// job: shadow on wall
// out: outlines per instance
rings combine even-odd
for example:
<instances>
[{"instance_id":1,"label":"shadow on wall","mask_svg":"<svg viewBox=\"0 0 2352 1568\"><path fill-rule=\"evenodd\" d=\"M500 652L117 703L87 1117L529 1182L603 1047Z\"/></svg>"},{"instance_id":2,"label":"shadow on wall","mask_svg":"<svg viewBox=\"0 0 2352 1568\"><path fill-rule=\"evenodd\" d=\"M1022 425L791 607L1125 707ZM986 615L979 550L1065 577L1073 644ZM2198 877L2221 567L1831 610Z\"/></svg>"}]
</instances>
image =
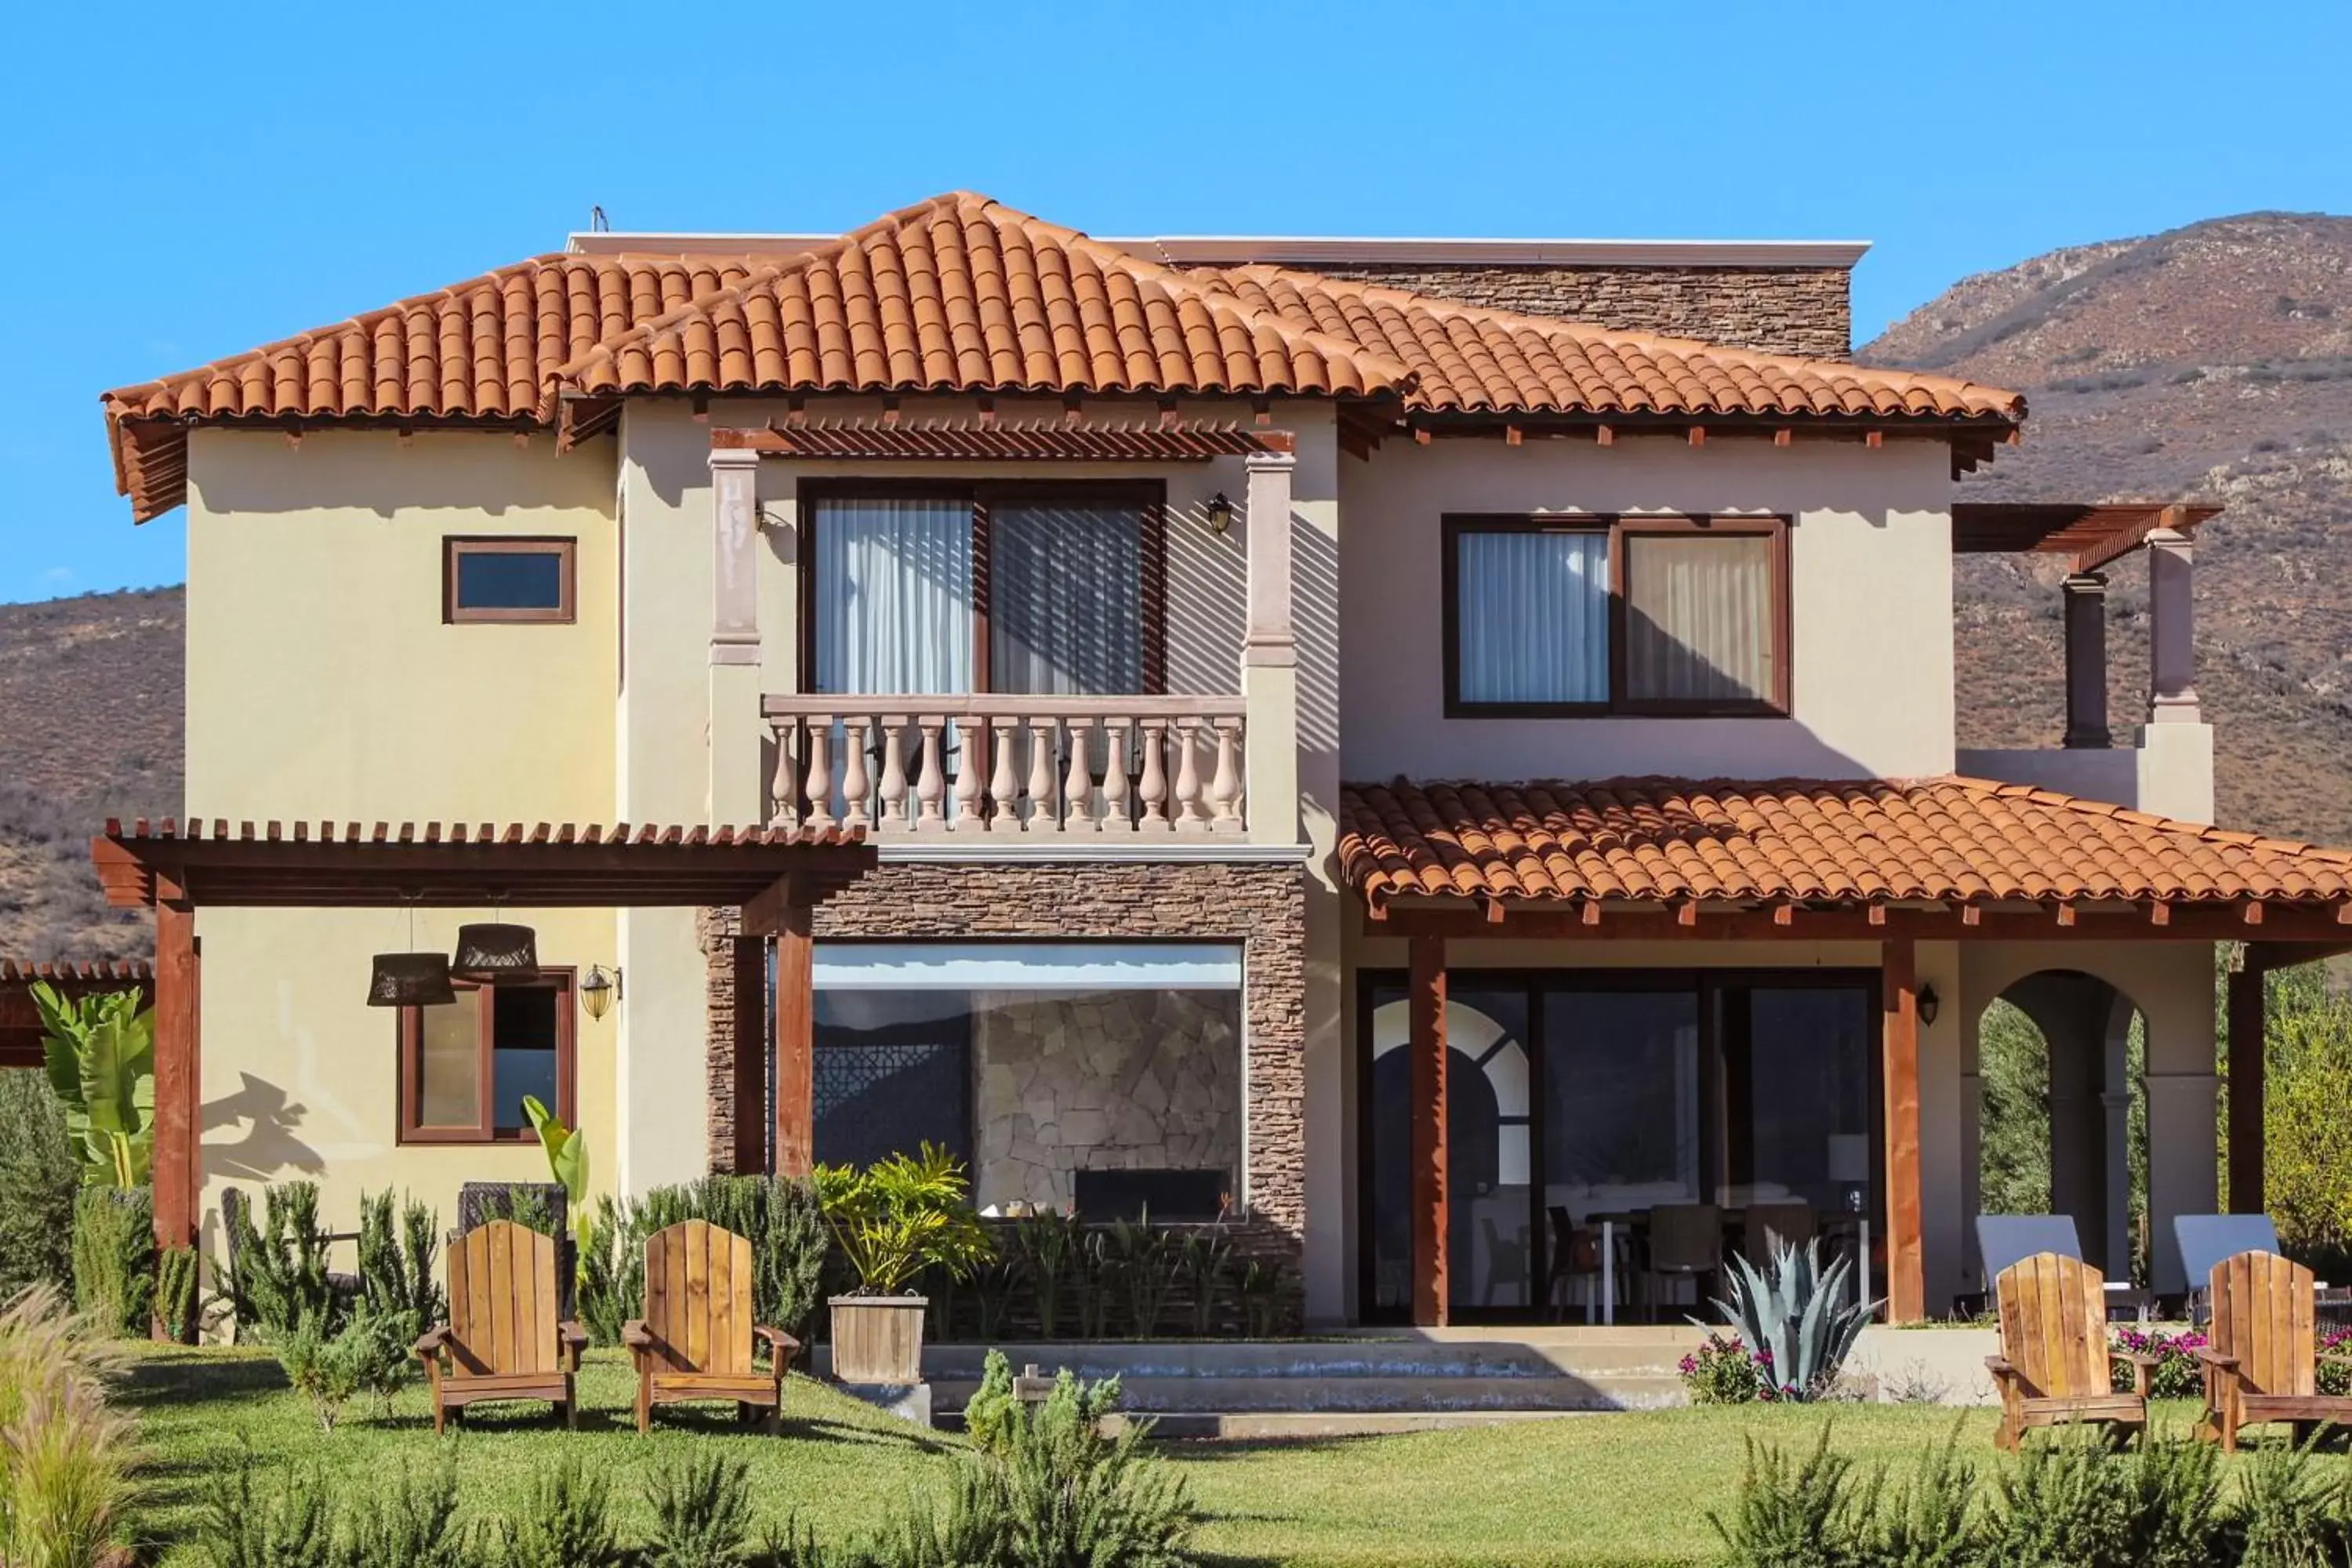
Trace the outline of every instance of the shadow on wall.
<instances>
[{"instance_id":1,"label":"shadow on wall","mask_svg":"<svg viewBox=\"0 0 2352 1568\"><path fill-rule=\"evenodd\" d=\"M323 1156L293 1134L308 1115L308 1107L291 1101L281 1087L244 1072L236 1093L203 1106L204 1164L207 1178L267 1182L281 1179L289 1170L317 1175L324 1171ZM244 1134L233 1140L217 1139L211 1134L243 1125Z\"/></svg>"}]
</instances>

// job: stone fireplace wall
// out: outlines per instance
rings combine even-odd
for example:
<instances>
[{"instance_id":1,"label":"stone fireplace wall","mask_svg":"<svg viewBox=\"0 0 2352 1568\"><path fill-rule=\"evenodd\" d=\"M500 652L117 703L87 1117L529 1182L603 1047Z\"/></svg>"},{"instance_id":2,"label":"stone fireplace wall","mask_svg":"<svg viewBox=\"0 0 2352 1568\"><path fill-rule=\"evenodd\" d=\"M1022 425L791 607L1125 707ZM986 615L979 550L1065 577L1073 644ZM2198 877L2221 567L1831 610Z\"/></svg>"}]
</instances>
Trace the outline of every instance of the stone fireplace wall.
<instances>
[{"instance_id":1,"label":"stone fireplace wall","mask_svg":"<svg viewBox=\"0 0 2352 1568\"><path fill-rule=\"evenodd\" d=\"M1061 1210L1075 1201L1075 1172L1084 1169L1214 1169L1224 1173L1227 1190L1235 1190L1242 1148L1239 997L1206 993L1138 991L1076 996L984 993L975 998L974 1101L977 1132L975 1198L983 1208L1018 1203Z\"/></svg>"}]
</instances>

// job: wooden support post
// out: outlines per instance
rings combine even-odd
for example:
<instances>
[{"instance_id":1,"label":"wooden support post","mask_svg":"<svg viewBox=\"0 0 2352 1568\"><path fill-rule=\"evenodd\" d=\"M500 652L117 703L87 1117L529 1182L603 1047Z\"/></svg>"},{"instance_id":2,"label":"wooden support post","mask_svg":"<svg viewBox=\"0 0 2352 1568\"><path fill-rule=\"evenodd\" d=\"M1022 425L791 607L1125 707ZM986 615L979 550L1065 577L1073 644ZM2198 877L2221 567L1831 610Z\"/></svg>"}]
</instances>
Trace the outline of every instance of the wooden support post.
<instances>
[{"instance_id":1,"label":"wooden support post","mask_svg":"<svg viewBox=\"0 0 2352 1568\"><path fill-rule=\"evenodd\" d=\"M795 1177L809 1175L814 1164L814 1019L812 909L806 901L795 901L784 910L772 942L775 950L774 1058L775 1173Z\"/></svg>"},{"instance_id":2,"label":"wooden support post","mask_svg":"<svg viewBox=\"0 0 2352 1568\"><path fill-rule=\"evenodd\" d=\"M1445 945L1443 938L1417 937L1410 942L1410 979L1411 1229L1412 1266L1412 1322L1418 1326L1444 1326L1449 1320L1448 1247Z\"/></svg>"},{"instance_id":3,"label":"wooden support post","mask_svg":"<svg viewBox=\"0 0 2352 1568\"><path fill-rule=\"evenodd\" d=\"M1886 1192L1887 1321L1897 1324L1920 1322L1926 1318L1922 1200L1920 1091L1916 947L1912 939L1896 938L1883 943L1883 1035Z\"/></svg>"},{"instance_id":4,"label":"wooden support post","mask_svg":"<svg viewBox=\"0 0 2352 1568\"><path fill-rule=\"evenodd\" d=\"M771 1118L767 1099L767 1043L769 1037L766 942L757 937L739 936L732 939L733 1021L733 1172L737 1174L764 1173L768 1164L767 1132Z\"/></svg>"},{"instance_id":5,"label":"wooden support post","mask_svg":"<svg viewBox=\"0 0 2352 1568\"><path fill-rule=\"evenodd\" d=\"M2247 947L2243 970L2226 975L2226 1029L2229 1097L2227 1109L2229 1208L2233 1214L2266 1213L2264 1124L2266 1032L2266 969L2258 948Z\"/></svg>"},{"instance_id":6,"label":"wooden support post","mask_svg":"<svg viewBox=\"0 0 2352 1568\"><path fill-rule=\"evenodd\" d=\"M153 1223L158 1247L191 1247L196 1242L202 1191L199 969L192 905L159 878L155 903L157 949L154 979L154 1131L152 1152Z\"/></svg>"}]
</instances>

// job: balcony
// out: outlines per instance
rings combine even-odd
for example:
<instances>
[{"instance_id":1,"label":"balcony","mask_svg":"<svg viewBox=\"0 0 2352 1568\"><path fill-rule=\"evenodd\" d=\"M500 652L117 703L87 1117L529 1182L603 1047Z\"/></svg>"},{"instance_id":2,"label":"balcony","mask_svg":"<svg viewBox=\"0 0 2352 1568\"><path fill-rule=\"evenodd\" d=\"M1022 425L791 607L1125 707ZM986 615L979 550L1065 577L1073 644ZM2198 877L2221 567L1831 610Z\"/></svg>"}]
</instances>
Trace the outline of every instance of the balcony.
<instances>
[{"instance_id":1,"label":"balcony","mask_svg":"<svg viewBox=\"0 0 2352 1568\"><path fill-rule=\"evenodd\" d=\"M862 826L878 839L956 835L998 841L1120 837L1244 836L1249 829L1243 696L824 695L766 695L761 710L775 742L768 795L769 819L775 826Z\"/></svg>"}]
</instances>

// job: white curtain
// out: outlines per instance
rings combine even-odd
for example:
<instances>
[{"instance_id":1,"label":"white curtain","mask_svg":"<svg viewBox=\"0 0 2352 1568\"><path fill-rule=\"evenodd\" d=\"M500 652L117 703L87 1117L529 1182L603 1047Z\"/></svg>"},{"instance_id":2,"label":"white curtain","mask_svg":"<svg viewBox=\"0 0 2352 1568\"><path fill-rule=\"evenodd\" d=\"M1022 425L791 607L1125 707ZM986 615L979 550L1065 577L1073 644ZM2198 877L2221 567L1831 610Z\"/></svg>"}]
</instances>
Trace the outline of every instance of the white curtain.
<instances>
[{"instance_id":1,"label":"white curtain","mask_svg":"<svg viewBox=\"0 0 2352 1568\"><path fill-rule=\"evenodd\" d=\"M1465 531L1457 534L1457 632L1459 699L1465 702L1599 703L1609 698L1608 539L1599 532Z\"/></svg>"},{"instance_id":2,"label":"white curtain","mask_svg":"<svg viewBox=\"0 0 2352 1568\"><path fill-rule=\"evenodd\" d=\"M1775 693L1771 541L1755 536L1667 536L1633 534L1626 540L1626 695L1635 700L1729 702L1768 700Z\"/></svg>"},{"instance_id":3,"label":"white curtain","mask_svg":"<svg viewBox=\"0 0 2352 1568\"><path fill-rule=\"evenodd\" d=\"M1142 511L1132 505L1000 504L991 512L991 685L999 692L1068 695L1130 695L1142 693Z\"/></svg>"},{"instance_id":4,"label":"white curtain","mask_svg":"<svg viewBox=\"0 0 2352 1568\"><path fill-rule=\"evenodd\" d=\"M971 690L974 633L971 504L957 499L839 498L815 504L815 690L827 693L963 694Z\"/></svg>"}]
</instances>

